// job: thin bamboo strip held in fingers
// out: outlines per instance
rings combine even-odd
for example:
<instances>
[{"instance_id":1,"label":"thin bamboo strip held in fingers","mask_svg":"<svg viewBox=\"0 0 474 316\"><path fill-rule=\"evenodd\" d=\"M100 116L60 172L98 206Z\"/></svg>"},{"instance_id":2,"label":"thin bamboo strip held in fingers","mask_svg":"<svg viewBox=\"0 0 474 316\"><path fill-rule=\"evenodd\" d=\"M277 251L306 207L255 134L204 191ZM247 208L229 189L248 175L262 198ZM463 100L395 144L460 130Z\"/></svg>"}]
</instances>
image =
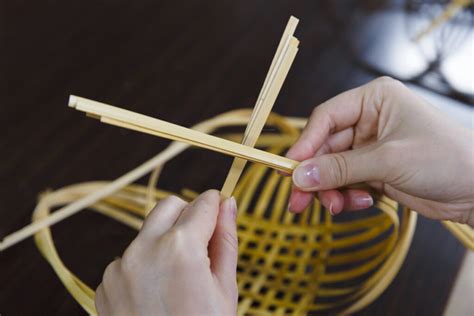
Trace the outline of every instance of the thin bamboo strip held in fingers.
<instances>
[{"instance_id":1,"label":"thin bamboo strip held in fingers","mask_svg":"<svg viewBox=\"0 0 474 316\"><path fill-rule=\"evenodd\" d=\"M292 16L289 21L280 42L261 90L258 97L250 120L246 128L242 142L242 144L253 147L257 140L267 119L295 57L298 50L299 41L293 36L299 20ZM221 194L225 197L231 196L234 189L246 164L246 160L241 158L235 158L228 173L224 184L221 190Z\"/></svg>"},{"instance_id":2,"label":"thin bamboo strip held in fingers","mask_svg":"<svg viewBox=\"0 0 474 316\"><path fill-rule=\"evenodd\" d=\"M264 164L272 168L286 172L291 173L298 163L290 159L236 143L197 131L180 126L167 122L98 102L75 96L71 96L70 101L70 106L91 115L92 117L99 118L101 122L165 138L182 142L236 157L240 157L245 159Z\"/></svg>"}]
</instances>

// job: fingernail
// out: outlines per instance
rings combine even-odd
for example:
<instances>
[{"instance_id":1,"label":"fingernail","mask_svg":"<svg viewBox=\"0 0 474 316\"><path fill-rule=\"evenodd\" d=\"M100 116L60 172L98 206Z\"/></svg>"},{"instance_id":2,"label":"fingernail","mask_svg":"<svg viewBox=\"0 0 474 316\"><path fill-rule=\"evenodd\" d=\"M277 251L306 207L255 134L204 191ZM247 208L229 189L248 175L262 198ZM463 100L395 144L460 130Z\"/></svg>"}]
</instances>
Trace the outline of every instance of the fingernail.
<instances>
[{"instance_id":1,"label":"fingernail","mask_svg":"<svg viewBox=\"0 0 474 316\"><path fill-rule=\"evenodd\" d=\"M332 210L332 200L327 198L325 195L320 195L319 193L318 197L320 201L321 204L327 209L331 212ZM332 212L331 214L333 215Z\"/></svg>"},{"instance_id":2,"label":"fingernail","mask_svg":"<svg viewBox=\"0 0 474 316\"><path fill-rule=\"evenodd\" d=\"M297 187L302 188L312 188L320 184L320 172L319 168L315 165L311 163L307 164L301 165L296 168L293 175L293 179Z\"/></svg>"},{"instance_id":3,"label":"fingernail","mask_svg":"<svg viewBox=\"0 0 474 316\"><path fill-rule=\"evenodd\" d=\"M290 212L292 211L291 206L291 202L289 202L287 206L287 211L291 211Z\"/></svg>"},{"instance_id":4,"label":"fingernail","mask_svg":"<svg viewBox=\"0 0 474 316\"><path fill-rule=\"evenodd\" d=\"M235 221L237 214L237 206L236 201L234 197L229 197L231 198L226 199L224 203L224 207L225 211L230 213L230 215L231 213L233 218Z\"/></svg>"},{"instance_id":5,"label":"fingernail","mask_svg":"<svg viewBox=\"0 0 474 316\"><path fill-rule=\"evenodd\" d=\"M329 211L332 216L334 216L335 215L333 209L333 204L334 203L330 202L329 207Z\"/></svg>"},{"instance_id":6,"label":"fingernail","mask_svg":"<svg viewBox=\"0 0 474 316\"><path fill-rule=\"evenodd\" d=\"M374 202L372 197L369 195L363 195L365 196L360 196L355 198L354 201L356 208L361 208L359 209L367 208L373 205Z\"/></svg>"}]
</instances>

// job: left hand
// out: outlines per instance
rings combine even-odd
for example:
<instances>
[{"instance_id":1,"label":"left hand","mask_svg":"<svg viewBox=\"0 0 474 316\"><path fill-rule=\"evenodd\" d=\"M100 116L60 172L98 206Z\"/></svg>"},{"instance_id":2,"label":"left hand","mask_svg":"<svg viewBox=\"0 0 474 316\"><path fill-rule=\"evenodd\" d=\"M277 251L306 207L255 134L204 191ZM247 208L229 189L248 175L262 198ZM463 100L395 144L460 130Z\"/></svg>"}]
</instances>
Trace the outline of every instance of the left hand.
<instances>
[{"instance_id":1,"label":"left hand","mask_svg":"<svg viewBox=\"0 0 474 316\"><path fill-rule=\"evenodd\" d=\"M122 258L114 261L106 269L102 282L97 289L95 303L99 315L236 315L238 293L236 279L237 254L236 205L233 197L220 203L219 191L211 190L202 194L195 200L189 204L176 197L170 197L160 201L146 219L142 229L136 238L126 250Z\"/></svg>"}]
</instances>

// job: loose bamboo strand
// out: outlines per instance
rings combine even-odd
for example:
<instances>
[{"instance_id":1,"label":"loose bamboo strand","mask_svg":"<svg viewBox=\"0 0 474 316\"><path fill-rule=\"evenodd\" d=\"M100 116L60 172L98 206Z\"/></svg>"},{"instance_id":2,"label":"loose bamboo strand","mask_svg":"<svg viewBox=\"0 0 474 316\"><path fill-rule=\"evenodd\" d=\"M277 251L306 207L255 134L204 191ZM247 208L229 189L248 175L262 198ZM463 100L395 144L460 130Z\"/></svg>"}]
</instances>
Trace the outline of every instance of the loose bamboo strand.
<instances>
[{"instance_id":1,"label":"loose bamboo strand","mask_svg":"<svg viewBox=\"0 0 474 316\"><path fill-rule=\"evenodd\" d=\"M112 194L122 188L132 183L157 167L162 165L190 146L182 143L173 143L159 154L139 166L99 189L59 209L52 214L41 218L32 223L5 237L0 243L0 252L31 236L41 230L57 223L65 219L90 206L100 200ZM193 129L204 132L209 132L220 127L230 124L241 124L248 120L248 110L237 110L220 115L214 118L195 125Z\"/></svg>"},{"instance_id":2,"label":"loose bamboo strand","mask_svg":"<svg viewBox=\"0 0 474 316\"><path fill-rule=\"evenodd\" d=\"M415 36L414 41L420 41L424 37L440 26L441 24L445 23L454 17L458 12L462 10L469 5L474 3L474 0L454 0L448 4L442 12L424 29L417 35Z\"/></svg>"},{"instance_id":3,"label":"loose bamboo strand","mask_svg":"<svg viewBox=\"0 0 474 316\"><path fill-rule=\"evenodd\" d=\"M472 251L474 251L474 229L465 224L456 223L448 221L443 221L442 224L461 242L464 246Z\"/></svg>"}]
</instances>

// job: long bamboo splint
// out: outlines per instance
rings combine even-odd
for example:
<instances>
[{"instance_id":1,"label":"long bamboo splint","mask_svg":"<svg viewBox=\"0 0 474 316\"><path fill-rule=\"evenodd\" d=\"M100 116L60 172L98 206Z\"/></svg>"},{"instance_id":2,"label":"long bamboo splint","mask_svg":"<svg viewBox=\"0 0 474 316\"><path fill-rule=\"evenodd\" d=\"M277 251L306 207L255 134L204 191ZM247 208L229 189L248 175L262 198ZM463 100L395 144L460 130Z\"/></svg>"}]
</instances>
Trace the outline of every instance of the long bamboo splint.
<instances>
[{"instance_id":1,"label":"long bamboo splint","mask_svg":"<svg viewBox=\"0 0 474 316\"><path fill-rule=\"evenodd\" d=\"M299 20L291 16L280 42L261 90L258 97L253 111L243 137L242 144L249 146L254 146L263 128L290 68L298 50L298 40L293 36ZM221 194L226 197L231 196L245 166L247 161L237 156L234 160L221 191Z\"/></svg>"},{"instance_id":2,"label":"long bamboo splint","mask_svg":"<svg viewBox=\"0 0 474 316\"><path fill-rule=\"evenodd\" d=\"M227 140L210 135L157 119L98 102L75 96L70 96L69 106L85 113L90 117L99 119L101 122L145 133L165 138L182 142L199 147L248 160L266 165L274 169L290 173L297 166L298 162L290 159Z\"/></svg>"}]
</instances>

